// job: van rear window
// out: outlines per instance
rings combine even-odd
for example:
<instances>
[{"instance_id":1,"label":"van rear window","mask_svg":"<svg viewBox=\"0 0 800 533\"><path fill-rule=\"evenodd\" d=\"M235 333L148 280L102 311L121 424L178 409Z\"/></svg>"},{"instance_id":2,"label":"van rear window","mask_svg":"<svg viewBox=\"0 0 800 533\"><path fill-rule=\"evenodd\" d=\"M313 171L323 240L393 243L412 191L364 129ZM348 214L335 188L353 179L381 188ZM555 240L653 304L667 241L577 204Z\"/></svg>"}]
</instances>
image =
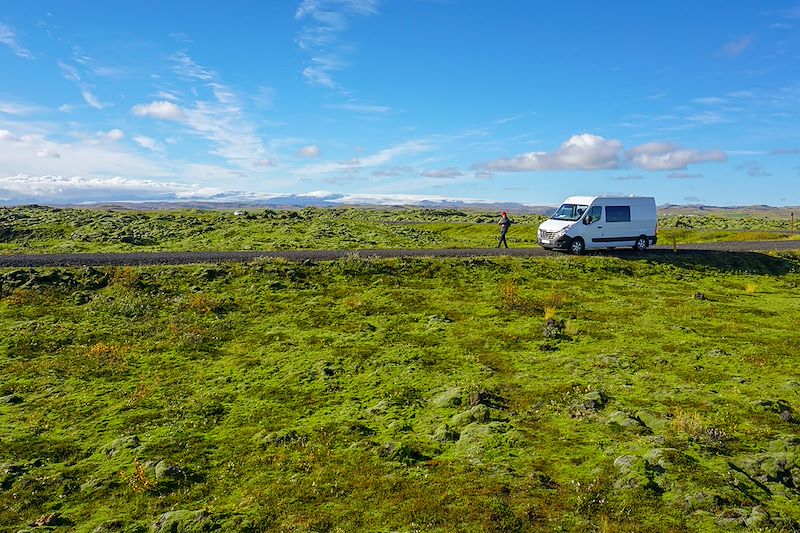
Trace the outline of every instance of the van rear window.
<instances>
[{"instance_id":1,"label":"van rear window","mask_svg":"<svg viewBox=\"0 0 800 533\"><path fill-rule=\"evenodd\" d=\"M606 206L606 222L630 222L631 218L629 206Z\"/></svg>"}]
</instances>

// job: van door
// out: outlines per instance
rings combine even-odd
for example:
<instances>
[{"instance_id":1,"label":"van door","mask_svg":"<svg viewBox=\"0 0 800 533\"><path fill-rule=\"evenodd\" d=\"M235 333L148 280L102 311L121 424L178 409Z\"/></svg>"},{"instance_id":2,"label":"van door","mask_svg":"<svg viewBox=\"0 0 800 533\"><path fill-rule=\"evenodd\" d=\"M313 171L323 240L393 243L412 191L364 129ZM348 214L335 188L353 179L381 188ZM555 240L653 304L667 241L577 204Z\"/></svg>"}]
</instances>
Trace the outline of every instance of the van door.
<instances>
[{"instance_id":1,"label":"van door","mask_svg":"<svg viewBox=\"0 0 800 533\"><path fill-rule=\"evenodd\" d=\"M638 236L638 233L632 228L631 217L631 205L618 205L612 206L610 205L605 207L605 231L604 240L607 246L625 246L632 245Z\"/></svg>"},{"instance_id":2,"label":"van door","mask_svg":"<svg viewBox=\"0 0 800 533\"><path fill-rule=\"evenodd\" d=\"M602 215L602 206L591 206L583 217L583 235L586 248L594 248L603 246L602 241L604 234L604 225Z\"/></svg>"}]
</instances>

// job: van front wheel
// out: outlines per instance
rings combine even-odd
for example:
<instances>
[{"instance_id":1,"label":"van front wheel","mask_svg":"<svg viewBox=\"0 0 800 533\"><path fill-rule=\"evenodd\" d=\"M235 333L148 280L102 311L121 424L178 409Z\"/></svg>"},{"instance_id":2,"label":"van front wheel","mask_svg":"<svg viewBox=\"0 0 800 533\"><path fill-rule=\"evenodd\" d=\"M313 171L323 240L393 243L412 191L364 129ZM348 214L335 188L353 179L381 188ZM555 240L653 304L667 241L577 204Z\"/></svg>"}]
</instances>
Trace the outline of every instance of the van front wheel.
<instances>
[{"instance_id":1,"label":"van front wheel","mask_svg":"<svg viewBox=\"0 0 800 533\"><path fill-rule=\"evenodd\" d=\"M643 235L638 237L633 248L639 251L644 251L647 249L648 245L648 240L646 236Z\"/></svg>"},{"instance_id":2,"label":"van front wheel","mask_svg":"<svg viewBox=\"0 0 800 533\"><path fill-rule=\"evenodd\" d=\"M570 244L570 252L574 255L582 255L585 250L585 245L584 240L578 237L572 240Z\"/></svg>"}]
</instances>

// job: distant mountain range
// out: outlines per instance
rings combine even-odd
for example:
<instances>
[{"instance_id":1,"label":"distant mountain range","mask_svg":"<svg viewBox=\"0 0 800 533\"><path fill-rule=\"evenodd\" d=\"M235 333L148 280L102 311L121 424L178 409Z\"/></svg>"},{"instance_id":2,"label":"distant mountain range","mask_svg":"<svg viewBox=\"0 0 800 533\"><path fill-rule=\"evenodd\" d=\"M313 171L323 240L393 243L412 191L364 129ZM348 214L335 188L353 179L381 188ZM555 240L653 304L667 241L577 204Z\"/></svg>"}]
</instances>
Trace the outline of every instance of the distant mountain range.
<instances>
[{"instance_id":1,"label":"distant mountain range","mask_svg":"<svg viewBox=\"0 0 800 533\"><path fill-rule=\"evenodd\" d=\"M329 193L273 195L259 198L248 197L213 200L122 201L116 202L35 202L40 206L122 210L169 210L182 209L215 210L273 209L288 210L308 207L331 208L354 207L369 209L401 209L418 208L493 211L505 211L518 214L550 214L557 206L529 205L513 202L490 202L464 199L431 198L400 195L348 195ZM776 207L765 205L737 206L716 206L697 204L664 204L657 207L662 214L687 215L706 214L768 216L787 216L794 211L800 218L800 207ZM4 206L33 205L30 201L3 201Z\"/></svg>"}]
</instances>

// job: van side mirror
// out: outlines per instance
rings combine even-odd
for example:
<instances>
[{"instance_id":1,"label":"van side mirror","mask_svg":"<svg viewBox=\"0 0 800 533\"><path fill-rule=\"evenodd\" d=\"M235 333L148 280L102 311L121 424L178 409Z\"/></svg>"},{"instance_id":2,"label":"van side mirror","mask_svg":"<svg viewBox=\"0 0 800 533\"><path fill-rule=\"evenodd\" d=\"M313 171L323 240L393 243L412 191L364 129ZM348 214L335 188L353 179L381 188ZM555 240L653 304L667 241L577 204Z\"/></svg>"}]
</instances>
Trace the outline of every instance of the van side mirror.
<instances>
[{"instance_id":1,"label":"van side mirror","mask_svg":"<svg viewBox=\"0 0 800 533\"><path fill-rule=\"evenodd\" d=\"M591 220L589 216L587 216L583 218L583 224L585 225L589 225L591 222Z\"/></svg>"}]
</instances>

